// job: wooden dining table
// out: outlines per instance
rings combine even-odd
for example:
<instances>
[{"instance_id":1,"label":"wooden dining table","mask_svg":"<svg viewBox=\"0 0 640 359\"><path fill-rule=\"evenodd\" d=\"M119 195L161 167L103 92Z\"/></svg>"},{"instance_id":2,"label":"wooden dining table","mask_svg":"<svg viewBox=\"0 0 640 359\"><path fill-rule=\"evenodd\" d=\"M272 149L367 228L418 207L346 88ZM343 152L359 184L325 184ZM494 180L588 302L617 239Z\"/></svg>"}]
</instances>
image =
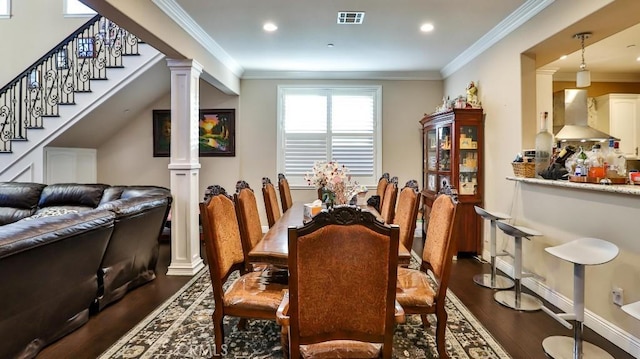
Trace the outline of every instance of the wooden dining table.
<instances>
[{"instance_id":1,"label":"wooden dining table","mask_svg":"<svg viewBox=\"0 0 640 359\"><path fill-rule=\"evenodd\" d=\"M304 215L304 203L294 202L291 208L284 212L280 219L272 226L264 236L249 253L249 260L252 262L273 264L279 266L288 266L288 228L291 226L299 226L303 225ZM411 257L410 250L406 248L399 242L398 264L405 266L409 264ZM380 215L371 207L366 207L362 210L368 210L380 218Z\"/></svg>"}]
</instances>

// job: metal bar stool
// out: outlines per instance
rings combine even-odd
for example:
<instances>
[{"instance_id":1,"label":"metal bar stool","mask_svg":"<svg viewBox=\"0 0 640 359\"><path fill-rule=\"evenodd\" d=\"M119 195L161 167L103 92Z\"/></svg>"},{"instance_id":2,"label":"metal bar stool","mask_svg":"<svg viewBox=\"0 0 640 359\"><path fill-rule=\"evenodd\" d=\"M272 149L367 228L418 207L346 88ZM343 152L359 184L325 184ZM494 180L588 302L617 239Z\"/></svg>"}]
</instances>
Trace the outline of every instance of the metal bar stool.
<instances>
[{"instance_id":1,"label":"metal bar stool","mask_svg":"<svg viewBox=\"0 0 640 359\"><path fill-rule=\"evenodd\" d=\"M490 221L490 245L491 267L491 274L479 274L473 277L474 282L479 285L493 289L508 289L514 287L514 281L507 277L497 274L496 259L497 256L501 256L510 255L504 251L497 253L496 244L496 220L512 219L509 215L498 212L490 212L478 206L474 206L476 213L485 219Z\"/></svg>"},{"instance_id":2,"label":"metal bar stool","mask_svg":"<svg viewBox=\"0 0 640 359\"><path fill-rule=\"evenodd\" d=\"M640 301L624 305L620 308L628 314L640 320Z\"/></svg>"},{"instance_id":3,"label":"metal bar stool","mask_svg":"<svg viewBox=\"0 0 640 359\"><path fill-rule=\"evenodd\" d=\"M498 227L507 235L514 237L515 241L514 266L514 280L515 278L514 290L497 291L494 295L494 299L499 303L510 308L521 311L533 311L540 310L543 306L541 300L531 295L522 292L521 287L521 279L524 277L529 277L532 275L523 273L522 266L522 237L527 238L533 236L539 236L543 234L527 227L513 225L503 222L496 222Z\"/></svg>"},{"instance_id":4,"label":"metal bar stool","mask_svg":"<svg viewBox=\"0 0 640 359\"><path fill-rule=\"evenodd\" d=\"M604 359L613 357L598 346L582 340L584 316L585 265L598 265L606 263L612 260L617 256L619 251L617 246L605 240L594 238L580 238L561 245L544 248L548 253L574 264L574 287L573 292L574 298L573 313L563 313L557 314L545 307L543 310L571 330L572 326L567 320L575 321L573 326L574 332L573 338L566 336L551 336L544 339L542 344L545 352L550 358L571 358L575 359L590 358Z\"/></svg>"}]
</instances>

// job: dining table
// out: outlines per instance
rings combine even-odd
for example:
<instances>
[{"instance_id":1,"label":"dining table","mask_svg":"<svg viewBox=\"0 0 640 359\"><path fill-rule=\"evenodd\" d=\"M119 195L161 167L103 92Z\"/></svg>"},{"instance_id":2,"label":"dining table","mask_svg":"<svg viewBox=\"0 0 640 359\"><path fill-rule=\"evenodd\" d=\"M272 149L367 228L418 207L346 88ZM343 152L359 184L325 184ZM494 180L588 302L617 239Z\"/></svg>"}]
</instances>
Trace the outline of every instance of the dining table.
<instances>
[{"instance_id":1,"label":"dining table","mask_svg":"<svg viewBox=\"0 0 640 359\"><path fill-rule=\"evenodd\" d=\"M288 228L291 226L300 226L304 224L304 212L305 204L302 202L294 202L292 206L281 216L254 247L249 253L249 260L254 263L267 263L283 267L288 266ZM411 258L411 252L399 242L398 260L398 264L404 266L408 266ZM372 212L376 217L381 218L379 214L373 207L367 206L361 206L362 209Z\"/></svg>"}]
</instances>

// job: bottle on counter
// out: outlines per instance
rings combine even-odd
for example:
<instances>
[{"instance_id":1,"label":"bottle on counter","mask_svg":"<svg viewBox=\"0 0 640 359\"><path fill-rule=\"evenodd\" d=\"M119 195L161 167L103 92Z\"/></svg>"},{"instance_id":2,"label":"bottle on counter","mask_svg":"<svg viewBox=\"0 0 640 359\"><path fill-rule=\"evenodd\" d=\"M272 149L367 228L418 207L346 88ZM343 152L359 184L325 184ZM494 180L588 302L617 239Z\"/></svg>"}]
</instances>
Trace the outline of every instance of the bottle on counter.
<instances>
[{"instance_id":1,"label":"bottle on counter","mask_svg":"<svg viewBox=\"0 0 640 359\"><path fill-rule=\"evenodd\" d=\"M626 158L623 152L619 148L619 142L615 140L614 144L614 148L613 152L612 161L609 170L614 171L617 175L617 177L621 177L626 178L627 173L626 164Z\"/></svg>"},{"instance_id":2,"label":"bottle on counter","mask_svg":"<svg viewBox=\"0 0 640 359\"><path fill-rule=\"evenodd\" d=\"M588 157L581 146L580 145L579 151L576 157L576 163L574 175L577 176L587 176L588 172Z\"/></svg>"},{"instance_id":3,"label":"bottle on counter","mask_svg":"<svg viewBox=\"0 0 640 359\"><path fill-rule=\"evenodd\" d=\"M588 156L589 166L588 177L601 178L606 178L605 165L605 158L602 153L600 144L596 144L592 146L592 151Z\"/></svg>"},{"instance_id":4,"label":"bottle on counter","mask_svg":"<svg viewBox=\"0 0 640 359\"><path fill-rule=\"evenodd\" d=\"M541 112L540 117L540 131L536 134L535 141L535 174L540 177L540 173L544 171L549 167L554 145L554 136L548 130L547 120L548 118L548 112Z\"/></svg>"}]
</instances>

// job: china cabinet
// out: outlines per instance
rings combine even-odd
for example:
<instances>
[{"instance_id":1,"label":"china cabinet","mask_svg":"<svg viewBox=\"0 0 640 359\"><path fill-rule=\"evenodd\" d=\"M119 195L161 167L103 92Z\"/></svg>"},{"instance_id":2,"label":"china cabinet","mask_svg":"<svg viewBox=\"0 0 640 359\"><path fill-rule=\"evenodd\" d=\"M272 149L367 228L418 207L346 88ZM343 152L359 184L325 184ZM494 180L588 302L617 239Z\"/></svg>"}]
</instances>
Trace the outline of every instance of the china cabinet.
<instances>
[{"instance_id":1,"label":"china cabinet","mask_svg":"<svg viewBox=\"0 0 640 359\"><path fill-rule=\"evenodd\" d=\"M454 234L458 239L457 244L457 253L481 254L482 248L482 240L481 221L475 211L474 206L482 206L483 200L483 149L484 145L483 126L484 117L482 109L452 109L452 110L426 115L420 121L422 128L423 156L423 188L422 192L424 217L423 226L423 237L427 231L429 214L434 200L441 189L449 185L458 192L458 220L455 225Z\"/></svg>"}]
</instances>

